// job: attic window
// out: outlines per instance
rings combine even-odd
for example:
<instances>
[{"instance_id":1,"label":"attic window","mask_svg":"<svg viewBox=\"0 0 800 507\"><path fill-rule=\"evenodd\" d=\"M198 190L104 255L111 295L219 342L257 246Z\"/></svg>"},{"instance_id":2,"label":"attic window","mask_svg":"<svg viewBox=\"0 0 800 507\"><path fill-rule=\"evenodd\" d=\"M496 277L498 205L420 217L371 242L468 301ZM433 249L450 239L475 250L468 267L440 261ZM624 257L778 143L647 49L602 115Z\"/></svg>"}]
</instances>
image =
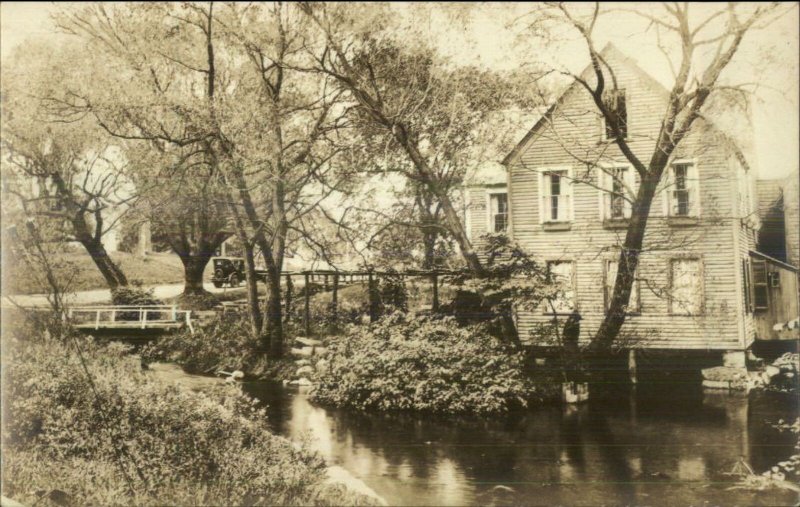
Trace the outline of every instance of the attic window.
<instances>
[{"instance_id":1,"label":"attic window","mask_svg":"<svg viewBox=\"0 0 800 507\"><path fill-rule=\"evenodd\" d=\"M603 120L605 140L615 140L616 138L614 126L616 125L624 140L627 138L628 130L627 126L628 122L627 114L626 95L624 89L613 89L603 91L603 102L609 112L610 118Z\"/></svg>"}]
</instances>

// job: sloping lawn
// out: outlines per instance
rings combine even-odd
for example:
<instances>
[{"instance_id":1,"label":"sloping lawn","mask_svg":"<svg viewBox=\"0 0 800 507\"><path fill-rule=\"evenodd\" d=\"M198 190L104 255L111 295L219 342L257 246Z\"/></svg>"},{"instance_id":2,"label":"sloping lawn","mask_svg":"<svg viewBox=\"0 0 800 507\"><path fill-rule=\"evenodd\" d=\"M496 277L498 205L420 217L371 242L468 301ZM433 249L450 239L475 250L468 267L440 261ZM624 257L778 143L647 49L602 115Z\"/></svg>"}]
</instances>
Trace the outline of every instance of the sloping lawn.
<instances>
[{"instance_id":1,"label":"sloping lawn","mask_svg":"<svg viewBox=\"0 0 800 507\"><path fill-rule=\"evenodd\" d=\"M172 253L154 253L144 257L124 252L114 252L111 256L119 265L130 281L140 280L145 286L179 283L183 281L183 268L179 257ZM89 255L82 251L61 253L53 262L59 269L59 274L65 277L74 275L72 290L77 291L106 288L105 281ZM38 277L27 275L27 266L8 266L4 273L4 290L11 294L33 294L46 292L46 288L39 286L37 281ZM209 278L211 270L206 270Z\"/></svg>"}]
</instances>

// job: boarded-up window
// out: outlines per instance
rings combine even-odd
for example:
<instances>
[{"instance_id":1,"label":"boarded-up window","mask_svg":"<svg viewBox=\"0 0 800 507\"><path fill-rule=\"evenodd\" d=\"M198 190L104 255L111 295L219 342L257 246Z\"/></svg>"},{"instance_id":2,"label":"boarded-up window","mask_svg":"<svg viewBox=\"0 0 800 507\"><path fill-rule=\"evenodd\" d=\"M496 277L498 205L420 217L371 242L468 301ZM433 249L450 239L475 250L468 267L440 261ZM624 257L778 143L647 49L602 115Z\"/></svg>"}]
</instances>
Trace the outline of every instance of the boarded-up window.
<instances>
[{"instance_id":1,"label":"boarded-up window","mask_svg":"<svg viewBox=\"0 0 800 507\"><path fill-rule=\"evenodd\" d=\"M604 120L604 129L605 139L612 140L617 138L614 127L615 125L621 134L622 139L628 138L628 123L626 97L625 89L610 89L603 92L603 101L609 113L610 118Z\"/></svg>"},{"instance_id":2,"label":"boarded-up window","mask_svg":"<svg viewBox=\"0 0 800 507\"><path fill-rule=\"evenodd\" d=\"M703 299L702 265L699 259L672 259L670 263L670 313L677 315L697 315L702 313Z\"/></svg>"},{"instance_id":3,"label":"boarded-up window","mask_svg":"<svg viewBox=\"0 0 800 507\"><path fill-rule=\"evenodd\" d=\"M571 261L548 261L547 266L549 272L555 281L559 286L559 291L556 298L552 301L548 302L546 308L546 313L571 313L575 308L575 263Z\"/></svg>"},{"instance_id":4,"label":"boarded-up window","mask_svg":"<svg viewBox=\"0 0 800 507\"><path fill-rule=\"evenodd\" d=\"M548 170L540 173L539 185L541 198L540 207L540 222L562 222L571 221L572 217L572 182L569 170Z\"/></svg>"},{"instance_id":5,"label":"boarded-up window","mask_svg":"<svg viewBox=\"0 0 800 507\"><path fill-rule=\"evenodd\" d=\"M768 306L767 268L766 261L755 259L751 261L752 279L753 303L755 310L766 310Z\"/></svg>"},{"instance_id":6,"label":"boarded-up window","mask_svg":"<svg viewBox=\"0 0 800 507\"><path fill-rule=\"evenodd\" d=\"M508 202L506 193L492 193L490 196L490 232L500 233L506 231L508 223Z\"/></svg>"},{"instance_id":7,"label":"boarded-up window","mask_svg":"<svg viewBox=\"0 0 800 507\"><path fill-rule=\"evenodd\" d=\"M614 286L618 270L618 260L605 260L605 309L608 310L613 293ZM640 309L639 282L637 279L634 279L632 286L628 305L626 311L629 313L638 313Z\"/></svg>"}]
</instances>

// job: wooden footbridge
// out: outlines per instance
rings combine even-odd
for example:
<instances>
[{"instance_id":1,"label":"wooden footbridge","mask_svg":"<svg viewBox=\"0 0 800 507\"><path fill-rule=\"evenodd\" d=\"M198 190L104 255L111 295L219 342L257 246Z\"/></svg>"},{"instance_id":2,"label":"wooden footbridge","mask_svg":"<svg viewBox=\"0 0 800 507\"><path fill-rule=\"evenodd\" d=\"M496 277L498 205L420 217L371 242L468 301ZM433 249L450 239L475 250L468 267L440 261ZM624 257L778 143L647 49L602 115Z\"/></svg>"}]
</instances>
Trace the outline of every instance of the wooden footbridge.
<instances>
[{"instance_id":1,"label":"wooden footbridge","mask_svg":"<svg viewBox=\"0 0 800 507\"><path fill-rule=\"evenodd\" d=\"M243 311L248 303L246 299L220 303L216 311L200 312L179 309L177 305L103 306L81 306L69 308L63 319L76 329L86 332L103 332L111 334L125 333L148 335L187 328L193 333L197 325L202 326L209 314ZM430 279L432 290L431 309L436 310L439 305L439 277L454 273L442 270L430 271L381 272L371 271L331 271L284 272L285 281L282 301L287 322L291 317L291 307L298 303L303 305L302 317L306 335L310 336L310 297L316 292L331 292L330 310L335 321L338 310L338 293L340 289L353 284L365 284L368 288L370 321L377 319L377 281L382 276L404 277L420 277ZM300 276L302 280L302 291L295 292L292 278ZM264 303L262 295L259 302Z\"/></svg>"},{"instance_id":2,"label":"wooden footbridge","mask_svg":"<svg viewBox=\"0 0 800 507\"><path fill-rule=\"evenodd\" d=\"M98 306L76 307L70 308L65 315L65 320L69 321L74 328L87 331L92 330L118 330L122 331L135 330L158 330L163 331L187 328L193 333L192 310L180 310L176 306L156 305L146 305L144 306Z\"/></svg>"}]
</instances>

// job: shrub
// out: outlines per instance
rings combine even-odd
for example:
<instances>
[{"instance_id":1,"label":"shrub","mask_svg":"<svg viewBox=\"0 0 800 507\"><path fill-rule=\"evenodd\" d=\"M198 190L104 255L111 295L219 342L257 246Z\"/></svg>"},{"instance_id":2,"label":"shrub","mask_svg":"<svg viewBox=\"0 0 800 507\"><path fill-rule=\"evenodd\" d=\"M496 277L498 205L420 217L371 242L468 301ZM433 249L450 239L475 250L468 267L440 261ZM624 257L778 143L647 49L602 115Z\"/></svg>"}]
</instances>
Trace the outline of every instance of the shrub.
<instances>
[{"instance_id":1,"label":"shrub","mask_svg":"<svg viewBox=\"0 0 800 507\"><path fill-rule=\"evenodd\" d=\"M311 394L315 400L337 406L387 411L392 410L410 410L455 413L493 413L526 406L530 399L550 397L555 391L550 382L536 383L526 376L524 354L488 334L482 325L459 327L453 318L396 313L368 326L349 327L345 335L329 342L329 367L319 375L318 384Z\"/></svg>"},{"instance_id":2,"label":"shrub","mask_svg":"<svg viewBox=\"0 0 800 507\"><path fill-rule=\"evenodd\" d=\"M164 305L162 301L154 296L154 289L145 289L135 286L125 286L116 288L112 292L112 303L117 306L149 306ZM135 311L128 311L126 312L119 312L117 316L118 320L139 320L139 312ZM157 319L161 318L159 312L147 312L147 316L148 320Z\"/></svg>"},{"instance_id":3,"label":"shrub","mask_svg":"<svg viewBox=\"0 0 800 507\"><path fill-rule=\"evenodd\" d=\"M208 326L196 328L194 334L187 330L166 334L142 349L141 355L146 362L159 361L175 362L191 373L209 373L218 370L241 370L250 374L255 374L266 367L266 356L257 338L251 336L249 319L245 315L227 314L218 317Z\"/></svg>"},{"instance_id":4,"label":"shrub","mask_svg":"<svg viewBox=\"0 0 800 507\"><path fill-rule=\"evenodd\" d=\"M379 278L379 293L381 309L381 313L391 313L395 311L400 311L404 312L408 310L408 293L404 278L393 270L389 270L388 273Z\"/></svg>"},{"instance_id":5,"label":"shrub","mask_svg":"<svg viewBox=\"0 0 800 507\"><path fill-rule=\"evenodd\" d=\"M331 491L323 482L324 462L318 457L267 431L265 414L234 386L222 385L205 393L196 393L174 386L164 386L145 373L122 346L98 347L90 339L78 339L94 383L89 382L76 355L54 340L24 345L13 343L11 357L6 359L4 384L8 403L4 425L4 494L29 505L38 504L37 491L60 495L73 504L196 505L320 505L341 501L341 491ZM363 501L360 497L349 497L347 503ZM131 481L131 495L122 468Z\"/></svg>"},{"instance_id":6,"label":"shrub","mask_svg":"<svg viewBox=\"0 0 800 507\"><path fill-rule=\"evenodd\" d=\"M126 286L116 288L112 293L112 301L114 305L133 306L141 306L164 305L163 301L155 297L152 289L146 289L136 286Z\"/></svg>"},{"instance_id":7,"label":"shrub","mask_svg":"<svg viewBox=\"0 0 800 507\"><path fill-rule=\"evenodd\" d=\"M338 306L336 320L332 314L332 291L316 293L310 298L309 311L312 334L329 334L339 332L340 328L347 324L355 324L361 322L363 316L369 314L368 288L363 284L357 283L352 285L341 287L338 292ZM301 296L293 300L291 307L291 317L285 328L287 335L292 336L304 334L303 328L304 310L304 301L301 290Z\"/></svg>"}]
</instances>

